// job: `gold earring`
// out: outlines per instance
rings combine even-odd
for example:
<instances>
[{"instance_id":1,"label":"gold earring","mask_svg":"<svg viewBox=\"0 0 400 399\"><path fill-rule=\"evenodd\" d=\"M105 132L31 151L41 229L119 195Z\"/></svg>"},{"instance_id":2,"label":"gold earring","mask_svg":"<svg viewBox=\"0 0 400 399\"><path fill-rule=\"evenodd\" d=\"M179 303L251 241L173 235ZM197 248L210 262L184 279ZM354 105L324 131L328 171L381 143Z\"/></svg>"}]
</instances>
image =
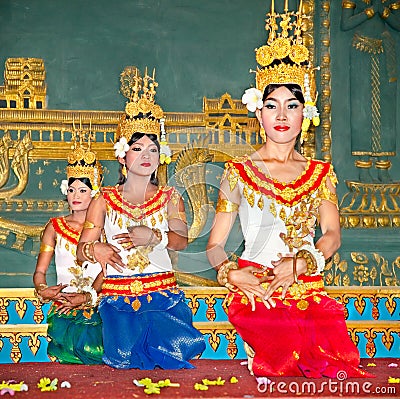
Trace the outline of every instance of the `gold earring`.
<instances>
[{"instance_id":1,"label":"gold earring","mask_svg":"<svg viewBox=\"0 0 400 399\"><path fill-rule=\"evenodd\" d=\"M302 130L300 136L300 144L303 145L303 143L308 141L309 139L309 134L308 130Z\"/></svg>"},{"instance_id":2,"label":"gold earring","mask_svg":"<svg viewBox=\"0 0 400 399\"><path fill-rule=\"evenodd\" d=\"M262 128L262 124L260 130L260 135L263 142L264 144L266 141L266 133L263 127Z\"/></svg>"},{"instance_id":3,"label":"gold earring","mask_svg":"<svg viewBox=\"0 0 400 399\"><path fill-rule=\"evenodd\" d=\"M127 169L125 164L124 164L121 171L122 175L126 178L127 178Z\"/></svg>"}]
</instances>

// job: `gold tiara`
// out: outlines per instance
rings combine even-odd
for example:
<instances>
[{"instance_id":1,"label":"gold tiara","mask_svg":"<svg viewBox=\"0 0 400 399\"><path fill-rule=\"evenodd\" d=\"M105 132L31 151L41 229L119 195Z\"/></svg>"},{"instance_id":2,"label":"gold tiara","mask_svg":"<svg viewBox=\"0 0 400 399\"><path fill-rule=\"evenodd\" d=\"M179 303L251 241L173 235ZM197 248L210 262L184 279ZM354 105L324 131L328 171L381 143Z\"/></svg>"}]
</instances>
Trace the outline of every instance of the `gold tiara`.
<instances>
[{"instance_id":1,"label":"gold tiara","mask_svg":"<svg viewBox=\"0 0 400 399\"><path fill-rule=\"evenodd\" d=\"M67 173L67 179L72 178L87 178L90 180L93 190L98 190L101 184L102 174L103 173L101 164L97 161L96 154L91 149L91 142L94 138L94 134L89 127L88 131L83 129L81 122L79 130L75 127L75 123L73 123L72 140L73 144L72 149L67 158L68 164L66 169Z\"/></svg>"},{"instance_id":2,"label":"gold tiara","mask_svg":"<svg viewBox=\"0 0 400 399\"><path fill-rule=\"evenodd\" d=\"M314 100L315 94L315 85L314 72L310 60L310 55L309 51L303 42L302 34L305 30L306 21L311 18L302 12L302 0L297 11L288 11L288 1L285 0L284 7L284 14L276 13L274 7L274 0L271 1L271 10L267 15L265 30L270 32L269 33L266 45L261 46L255 50L256 54L256 61L261 67L257 67L256 74L256 87L263 93L267 85L272 84L298 84L301 88L304 95L307 92Z\"/></svg>"},{"instance_id":3,"label":"gold tiara","mask_svg":"<svg viewBox=\"0 0 400 399\"><path fill-rule=\"evenodd\" d=\"M158 84L155 80L155 69L150 77L146 67L144 76L142 77L138 68L134 66L127 66L120 75L121 88L120 89L121 93L129 100L126 105L125 109L125 113L121 119L117 129L117 140L124 136L128 142L134 132L139 132L149 134L155 134L160 138L161 127L160 120L164 115L162 108L155 102L156 88Z\"/></svg>"}]
</instances>

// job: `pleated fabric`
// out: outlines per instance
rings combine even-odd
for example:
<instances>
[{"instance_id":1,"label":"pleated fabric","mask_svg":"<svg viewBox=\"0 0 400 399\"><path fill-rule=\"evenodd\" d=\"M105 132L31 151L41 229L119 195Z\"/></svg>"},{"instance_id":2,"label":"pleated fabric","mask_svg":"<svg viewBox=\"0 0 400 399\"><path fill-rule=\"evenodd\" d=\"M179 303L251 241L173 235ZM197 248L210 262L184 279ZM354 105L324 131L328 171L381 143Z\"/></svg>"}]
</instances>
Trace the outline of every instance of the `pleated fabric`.
<instances>
[{"instance_id":1,"label":"pleated fabric","mask_svg":"<svg viewBox=\"0 0 400 399\"><path fill-rule=\"evenodd\" d=\"M189 361L204 351L205 345L203 335L192 325L192 312L185 302L184 292L177 290L172 293L169 289L145 295L131 297L125 296L105 296L100 300L99 310L103 323L104 351L103 362L112 367L122 369L154 369L158 367L164 369L172 369L193 368ZM132 304L138 300L140 301L140 306L136 311Z\"/></svg>"},{"instance_id":2,"label":"pleated fabric","mask_svg":"<svg viewBox=\"0 0 400 399\"><path fill-rule=\"evenodd\" d=\"M324 289L308 288L322 283L322 276L312 277L301 276L297 294L293 296L288 291L285 300L281 300L281 292L275 292L273 296L277 307L269 309L260 301L256 302L256 308L253 312L247 298L240 292L228 294L227 300L229 320L243 339L254 351L252 370L255 376L303 376L311 378L318 378L323 377L336 378L339 372L345 372L348 377L372 377L374 376L359 368L360 358L358 350L349 337L345 321L343 305L327 295ZM241 260L241 267L246 266L246 261Z\"/></svg>"},{"instance_id":3,"label":"pleated fabric","mask_svg":"<svg viewBox=\"0 0 400 399\"><path fill-rule=\"evenodd\" d=\"M103 354L102 331L102 322L98 312L93 310L73 310L67 315L61 315L56 312L57 306L53 303L47 316L48 328L48 336L50 339L48 346L48 355L55 357L60 363L77 364L101 364Z\"/></svg>"}]
</instances>

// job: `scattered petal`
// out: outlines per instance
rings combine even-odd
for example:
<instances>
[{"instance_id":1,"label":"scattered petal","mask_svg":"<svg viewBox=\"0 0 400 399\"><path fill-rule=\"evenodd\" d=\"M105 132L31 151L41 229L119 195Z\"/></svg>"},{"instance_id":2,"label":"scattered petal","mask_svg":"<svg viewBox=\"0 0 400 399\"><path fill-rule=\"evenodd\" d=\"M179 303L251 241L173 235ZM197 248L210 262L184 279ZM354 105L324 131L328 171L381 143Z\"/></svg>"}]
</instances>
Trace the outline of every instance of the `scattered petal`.
<instances>
[{"instance_id":1,"label":"scattered petal","mask_svg":"<svg viewBox=\"0 0 400 399\"><path fill-rule=\"evenodd\" d=\"M47 391L52 391L57 390L57 387L58 379L56 378L51 381L50 378L46 377L43 378L42 377L37 385L39 389L40 388L42 392Z\"/></svg>"},{"instance_id":2,"label":"scattered petal","mask_svg":"<svg viewBox=\"0 0 400 399\"><path fill-rule=\"evenodd\" d=\"M230 383L233 384L238 383L238 379L234 376L233 375L230 379Z\"/></svg>"},{"instance_id":3,"label":"scattered petal","mask_svg":"<svg viewBox=\"0 0 400 399\"><path fill-rule=\"evenodd\" d=\"M194 388L196 390L207 390L209 389L207 385L204 385L199 383L195 383Z\"/></svg>"},{"instance_id":4,"label":"scattered petal","mask_svg":"<svg viewBox=\"0 0 400 399\"><path fill-rule=\"evenodd\" d=\"M376 367L376 364L374 363L369 363L368 362L367 367Z\"/></svg>"},{"instance_id":5,"label":"scattered petal","mask_svg":"<svg viewBox=\"0 0 400 399\"><path fill-rule=\"evenodd\" d=\"M399 367L398 366L398 364L396 363L390 363L388 366L388 367L393 368Z\"/></svg>"},{"instance_id":6,"label":"scattered petal","mask_svg":"<svg viewBox=\"0 0 400 399\"><path fill-rule=\"evenodd\" d=\"M271 383L271 380L269 378L265 377L256 377L256 380L258 384L258 386L263 385L267 385Z\"/></svg>"},{"instance_id":7,"label":"scattered petal","mask_svg":"<svg viewBox=\"0 0 400 399\"><path fill-rule=\"evenodd\" d=\"M388 379L388 383L394 383L399 384L400 382L400 378L389 377Z\"/></svg>"},{"instance_id":8,"label":"scattered petal","mask_svg":"<svg viewBox=\"0 0 400 399\"><path fill-rule=\"evenodd\" d=\"M63 388L69 388L67 389L71 388L71 385L69 381L63 381L62 383L61 381L60 387Z\"/></svg>"},{"instance_id":9,"label":"scattered petal","mask_svg":"<svg viewBox=\"0 0 400 399\"><path fill-rule=\"evenodd\" d=\"M156 383L151 383L153 384L149 384L144 390L144 393L149 394L160 394L160 389Z\"/></svg>"},{"instance_id":10,"label":"scattered petal","mask_svg":"<svg viewBox=\"0 0 400 399\"><path fill-rule=\"evenodd\" d=\"M149 378L144 378L138 381L138 382L144 386L147 386L153 383L151 379Z\"/></svg>"},{"instance_id":11,"label":"scattered petal","mask_svg":"<svg viewBox=\"0 0 400 399\"><path fill-rule=\"evenodd\" d=\"M28 391L28 385L26 384L22 384L20 388L20 391Z\"/></svg>"},{"instance_id":12,"label":"scattered petal","mask_svg":"<svg viewBox=\"0 0 400 399\"><path fill-rule=\"evenodd\" d=\"M133 382L133 384L139 387L141 387L146 386L138 381L139 380L134 379Z\"/></svg>"},{"instance_id":13,"label":"scattered petal","mask_svg":"<svg viewBox=\"0 0 400 399\"><path fill-rule=\"evenodd\" d=\"M13 389L7 388L3 388L2 390L1 388L0 395L5 395L7 393L12 396L14 396L15 392Z\"/></svg>"}]
</instances>

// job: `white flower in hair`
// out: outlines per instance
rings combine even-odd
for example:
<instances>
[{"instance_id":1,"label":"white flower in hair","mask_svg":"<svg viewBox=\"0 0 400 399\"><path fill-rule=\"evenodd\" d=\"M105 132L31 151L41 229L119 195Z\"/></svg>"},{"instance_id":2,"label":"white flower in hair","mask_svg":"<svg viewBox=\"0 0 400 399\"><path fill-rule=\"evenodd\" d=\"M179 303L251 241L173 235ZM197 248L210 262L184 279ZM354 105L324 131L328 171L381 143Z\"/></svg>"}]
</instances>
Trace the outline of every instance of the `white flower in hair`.
<instances>
[{"instance_id":1,"label":"white flower in hair","mask_svg":"<svg viewBox=\"0 0 400 399\"><path fill-rule=\"evenodd\" d=\"M125 137L121 137L114 145L115 152L115 156L117 157L124 158L126 154L126 153L129 149L130 148Z\"/></svg>"},{"instance_id":2,"label":"white flower in hair","mask_svg":"<svg viewBox=\"0 0 400 399\"><path fill-rule=\"evenodd\" d=\"M261 109L263 106L262 98L262 94L261 91L255 88L250 88L245 91L245 92L242 97L242 103L246 105L247 109L251 112L255 112L257 108L258 109Z\"/></svg>"},{"instance_id":3,"label":"white flower in hair","mask_svg":"<svg viewBox=\"0 0 400 399\"><path fill-rule=\"evenodd\" d=\"M62 180L60 185L60 189L63 195L67 195L68 187L68 180Z\"/></svg>"}]
</instances>

